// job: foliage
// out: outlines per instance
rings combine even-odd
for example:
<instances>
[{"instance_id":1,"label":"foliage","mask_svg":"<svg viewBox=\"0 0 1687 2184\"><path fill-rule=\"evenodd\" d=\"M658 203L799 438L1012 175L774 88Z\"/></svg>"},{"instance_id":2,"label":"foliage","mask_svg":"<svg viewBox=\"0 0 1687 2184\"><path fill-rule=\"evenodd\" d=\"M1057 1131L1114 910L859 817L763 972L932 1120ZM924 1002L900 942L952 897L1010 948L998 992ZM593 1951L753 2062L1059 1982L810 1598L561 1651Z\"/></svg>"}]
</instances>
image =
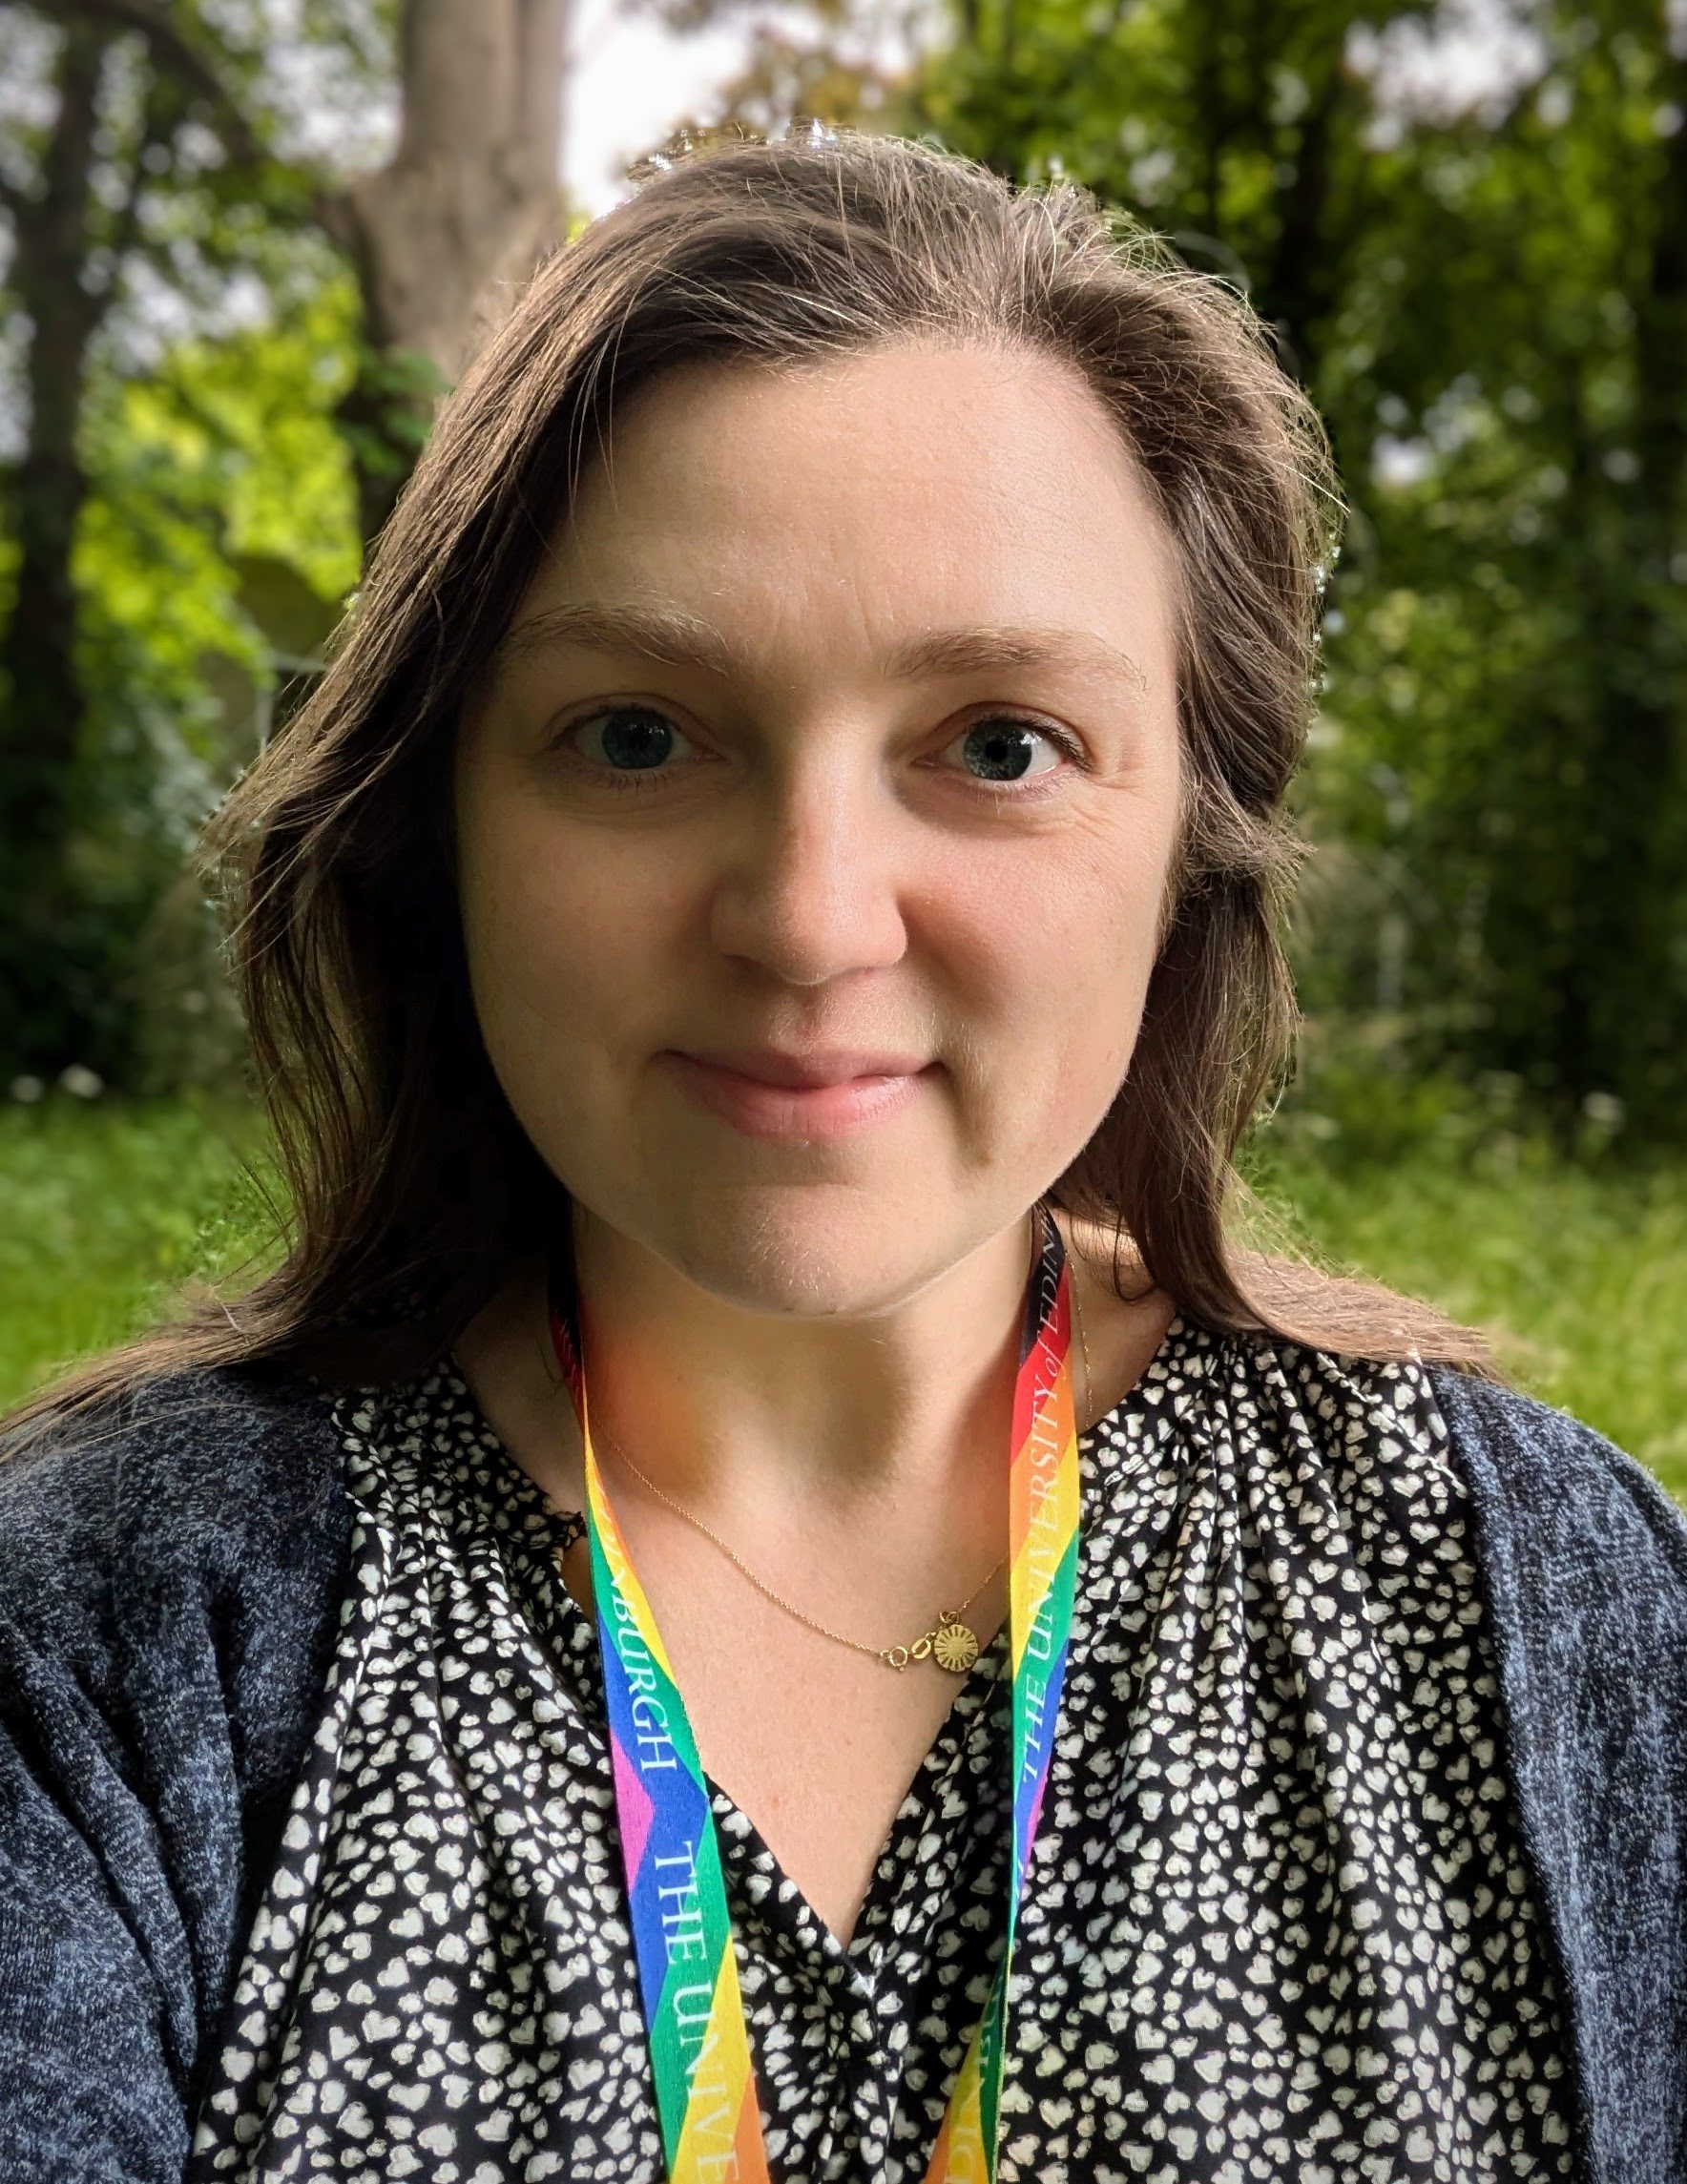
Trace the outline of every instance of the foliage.
<instances>
[{"instance_id":1,"label":"foliage","mask_svg":"<svg viewBox=\"0 0 1687 2184\"><path fill-rule=\"evenodd\" d=\"M86 455L94 489L78 544L77 578L88 603L90 684L113 718L136 690L152 690L173 704L204 690L202 657L210 650L242 660L259 676L268 673L268 648L239 602L235 555L266 553L288 562L327 599L354 585L359 564L347 462L331 413L347 379L356 303L348 281L300 280L283 318L222 337L176 344L145 378L108 377L92 388L83 424ZM208 774L252 754L202 741L194 755ZM163 801L179 809L204 804L205 784L184 782Z\"/></svg>"},{"instance_id":2,"label":"foliage","mask_svg":"<svg viewBox=\"0 0 1687 2184\"><path fill-rule=\"evenodd\" d=\"M286 318L212 340L177 343L145 378L105 374L92 388L83 426L91 491L77 541L75 572L82 598L79 669L89 703L75 780L73 853L91 920L90 961L108 979L106 1008L90 1015L105 1036L78 1060L112 1080L144 1078L149 1027L134 984L149 967L148 936L202 822L256 748L252 720L229 718L207 683L207 661L219 656L243 666L256 690L274 687L268 644L240 603L236 556L267 553L291 564L327 600L355 584L359 556L349 464L331 413L347 377L355 303L349 281L301 280ZM177 993L209 1017L219 999L209 912L195 921L195 977Z\"/></svg>"},{"instance_id":3,"label":"foliage","mask_svg":"<svg viewBox=\"0 0 1687 2184\"><path fill-rule=\"evenodd\" d=\"M370 531L368 513L378 509L384 521L429 436L434 404L450 389L431 359L416 349L379 350L360 331L354 343L352 377L339 412L339 429L364 487L365 512L360 529Z\"/></svg>"},{"instance_id":4,"label":"foliage","mask_svg":"<svg viewBox=\"0 0 1687 2184\"><path fill-rule=\"evenodd\" d=\"M1677 1335L1687 1317L1687 1168L1678 1161L1615 1168L1596 1155L1568 1164L1508 1119L1503 1092L1468 1108L1444 1085L1416 1114L1406 1110L1424 1095L1408 1091L1377 1143L1387 1150L1380 1160L1364 1140L1364 1096L1350 1101L1338 1071L1320 1074L1255 1140L1246 1167L1276 1224L1323 1261L1364 1271L1489 1328L1522 1386L1591 1423L1653 1469L1687 1506L1687 1358ZM191 1278L218 1282L232 1294L274 1261L280 1187L252 1108L235 1103L83 1103L56 1094L35 1108L0 1110L0 1407L18 1398L57 1364L122 1338L163 1312L173 1292Z\"/></svg>"},{"instance_id":5,"label":"foliage","mask_svg":"<svg viewBox=\"0 0 1687 2184\"><path fill-rule=\"evenodd\" d=\"M179 873L183 847L245 750L251 703L228 719L205 663L219 659L263 684L272 675L251 618L235 608L231 561L247 528L278 538L281 557L337 596L346 586L343 510L322 428L323 377L341 393L351 375L356 278L321 234L322 153L354 113L365 123L391 71L397 0L317 1L279 12L260 0L161 0L157 8L113 10L76 0L62 8L0 7L1 303L9 447L0 473L0 1055L10 1068L71 1065L134 1083L146 1076L145 958L157 955L156 915ZM192 936L199 976L210 940L202 920ZM298 506L289 507L288 466L298 468Z\"/></svg>"}]
</instances>

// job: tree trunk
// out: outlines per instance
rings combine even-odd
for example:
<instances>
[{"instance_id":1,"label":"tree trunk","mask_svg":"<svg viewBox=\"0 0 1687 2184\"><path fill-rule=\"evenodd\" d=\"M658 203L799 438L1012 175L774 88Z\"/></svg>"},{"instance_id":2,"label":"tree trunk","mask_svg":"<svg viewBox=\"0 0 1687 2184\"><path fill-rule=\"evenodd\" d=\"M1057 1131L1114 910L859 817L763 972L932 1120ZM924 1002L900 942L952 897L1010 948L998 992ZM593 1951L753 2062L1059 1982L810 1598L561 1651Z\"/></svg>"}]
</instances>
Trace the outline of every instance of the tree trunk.
<instances>
[{"instance_id":1,"label":"tree trunk","mask_svg":"<svg viewBox=\"0 0 1687 2184\"><path fill-rule=\"evenodd\" d=\"M1344 239L1334 232L1333 181L1335 121L1345 93L1341 52L1338 48L1321 56L1323 72L1302 121L1292 170L1277 191L1278 239L1263 286L1263 306L1271 315L1284 365L1309 389L1316 385L1323 345L1320 337L1340 295L1346 268Z\"/></svg>"},{"instance_id":2,"label":"tree trunk","mask_svg":"<svg viewBox=\"0 0 1687 2184\"><path fill-rule=\"evenodd\" d=\"M33 330L25 364L31 417L28 450L6 481L18 558L14 601L0 638L0 684L6 704L0 756L0 927L5 937L0 980L0 1054L18 1057L75 1006L52 968L59 960L65 900L64 848L71 819L70 790L85 706L74 665L76 601L71 572L74 533L88 489L75 443L88 348L105 303L81 283L96 214L91 187L98 83L111 31L74 23L66 30L60 68L58 117L44 159L44 187L38 198L10 193L16 249L9 281Z\"/></svg>"},{"instance_id":3,"label":"tree trunk","mask_svg":"<svg viewBox=\"0 0 1687 2184\"><path fill-rule=\"evenodd\" d=\"M1681 388L1681 360L1687 353L1687 130L1668 139L1654 197L1654 227L1642 278L1635 287L1634 443L1636 473L1607 492L1618 510L1626 551L1594 572L1594 612L1607 665L1602 705L1577 842L1582 911L1579 1007L1584 1039L1571 1089L1577 1094L1624 1087L1636 1095L1641 1124L1679 1112L1682 1078L1680 1048L1687 1021L1674 943L1682 897L1679 802L1687 779L1682 710L1684 663L1678 619L1665 608L1687 493L1687 402ZM1687 99L1687 58L1671 62L1660 87L1676 101Z\"/></svg>"},{"instance_id":4,"label":"tree trunk","mask_svg":"<svg viewBox=\"0 0 1687 2184\"><path fill-rule=\"evenodd\" d=\"M561 109L573 0L406 0L402 21L403 129L391 164L355 182L324 205L324 222L358 268L364 304L364 364L339 411L356 465L364 537L370 541L390 513L431 423L434 398L455 380L480 336L498 314L507 284L521 281L547 248L562 239Z\"/></svg>"}]
</instances>

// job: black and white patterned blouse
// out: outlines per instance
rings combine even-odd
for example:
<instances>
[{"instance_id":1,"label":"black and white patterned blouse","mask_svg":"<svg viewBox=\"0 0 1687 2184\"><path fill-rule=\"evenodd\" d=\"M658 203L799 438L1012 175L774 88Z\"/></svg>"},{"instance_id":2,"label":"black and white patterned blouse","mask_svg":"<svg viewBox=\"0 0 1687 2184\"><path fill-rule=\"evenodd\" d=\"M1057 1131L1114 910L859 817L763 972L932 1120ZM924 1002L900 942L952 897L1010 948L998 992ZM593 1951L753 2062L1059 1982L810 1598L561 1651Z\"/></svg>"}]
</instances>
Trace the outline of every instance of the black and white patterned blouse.
<instances>
[{"instance_id":1,"label":"black and white patterned blouse","mask_svg":"<svg viewBox=\"0 0 1687 2184\"><path fill-rule=\"evenodd\" d=\"M1047 2184L1511 2179L1572 2174L1563 2024L1504 1769L1497 1686L1459 1480L1425 1372L1211 1332L1178 1317L1136 1386L1081 1440L1082 1549L1067 1689L1015 1957L1000 2177ZM246 1952L186 2177L489 2184L555 2178L653 2184L664 2174L618 1849L595 1631L556 1577L550 1550L575 1532L502 1446L450 1361L406 1387L342 1397L337 1413L354 1507L353 1574L317 1733ZM848 1946L830 1934L728 1796L712 1792L775 2184L919 2184L1003 1943L1010 1735L1005 1628L968 1674L896 1818Z\"/></svg>"}]
</instances>

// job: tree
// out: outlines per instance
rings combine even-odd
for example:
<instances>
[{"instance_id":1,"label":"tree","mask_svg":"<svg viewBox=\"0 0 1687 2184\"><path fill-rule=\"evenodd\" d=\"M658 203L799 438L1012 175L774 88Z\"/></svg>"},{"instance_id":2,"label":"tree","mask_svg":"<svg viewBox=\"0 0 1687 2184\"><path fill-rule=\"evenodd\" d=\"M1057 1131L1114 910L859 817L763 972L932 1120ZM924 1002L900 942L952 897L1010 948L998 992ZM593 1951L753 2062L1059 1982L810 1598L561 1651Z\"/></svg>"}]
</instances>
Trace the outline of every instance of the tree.
<instances>
[{"instance_id":1,"label":"tree","mask_svg":"<svg viewBox=\"0 0 1687 2184\"><path fill-rule=\"evenodd\" d=\"M562 236L561 147L562 72L573 0L409 0L401 20L402 131L391 163L323 198L319 217L357 268L365 314L360 375L341 409L357 463L364 537L379 530L416 458L431 419L431 397L453 383L474 337L507 283L518 282Z\"/></svg>"},{"instance_id":2,"label":"tree","mask_svg":"<svg viewBox=\"0 0 1687 2184\"><path fill-rule=\"evenodd\" d=\"M56 111L33 155L34 175L3 185L13 245L10 282L29 414L28 444L4 482L13 569L11 608L0 632L0 1060L52 1068L95 1051L119 1068L122 1040L111 993L124 942L76 876L74 849L89 706L74 551L90 491L82 431L101 340L142 274L171 289L213 288L270 272L277 235L320 231L346 255L363 295L357 370L340 409L366 539L387 513L430 423L432 399L455 375L487 301L561 235L560 120L569 0L409 0L399 10L307 9L306 32L373 89L384 65L371 31L387 32L385 70L403 113L396 153L380 170L341 179L288 139L276 42L261 9L208 10L189 0L59 0L56 29L27 8L1 10L0 33L35 41Z\"/></svg>"},{"instance_id":3,"label":"tree","mask_svg":"<svg viewBox=\"0 0 1687 2184\"><path fill-rule=\"evenodd\" d=\"M629 0L625 12L646 14L678 37L737 25L747 32L744 64L713 94L716 119L704 126L692 114L680 119L669 136L672 143L742 135L773 136L798 116L862 129L881 127L907 74L895 61L895 47L913 50L926 0L877 0L870 8L855 0L804 0L769 19L749 0Z\"/></svg>"},{"instance_id":4,"label":"tree","mask_svg":"<svg viewBox=\"0 0 1687 2184\"><path fill-rule=\"evenodd\" d=\"M4 199L13 237L10 284L28 329L22 364L29 414L29 441L5 484L15 559L11 607L0 637L6 735L0 749L0 1047L21 1063L44 1052L55 1060L80 1058L83 1028L100 1016L108 971L98 916L68 867L77 764L87 707L76 654L78 602L72 570L75 537L90 488L78 440L91 352L118 288L118 267L143 244L141 213L149 177L172 160L172 144L202 115L213 116L233 162L244 176L263 164L256 139L196 48L160 18L156 40L171 61L119 114L122 64L135 58L125 9L74 10L57 36L57 114L39 158L36 188L7 182Z\"/></svg>"}]
</instances>

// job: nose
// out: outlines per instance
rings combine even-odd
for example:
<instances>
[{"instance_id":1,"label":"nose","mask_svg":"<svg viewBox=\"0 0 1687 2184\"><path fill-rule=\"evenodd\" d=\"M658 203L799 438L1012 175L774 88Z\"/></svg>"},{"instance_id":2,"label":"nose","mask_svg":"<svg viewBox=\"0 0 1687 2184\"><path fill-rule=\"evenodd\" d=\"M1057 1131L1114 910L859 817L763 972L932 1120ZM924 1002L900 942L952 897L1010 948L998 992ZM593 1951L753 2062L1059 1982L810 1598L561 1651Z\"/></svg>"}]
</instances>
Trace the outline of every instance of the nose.
<instances>
[{"instance_id":1,"label":"nose","mask_svg":"<svg viewBox=\"0 0 1687 2184\"><path fill-rule=\"evenodd\" d=\"M910 878L906 863L912 837L880 786L833 752L826 762L792 765L739 801L710 878L712 940L723 954L750 960L790 985L819 985L848 971L885 967L899 961L907 946L902 899Z\"/></svg>"}]
</instances>

